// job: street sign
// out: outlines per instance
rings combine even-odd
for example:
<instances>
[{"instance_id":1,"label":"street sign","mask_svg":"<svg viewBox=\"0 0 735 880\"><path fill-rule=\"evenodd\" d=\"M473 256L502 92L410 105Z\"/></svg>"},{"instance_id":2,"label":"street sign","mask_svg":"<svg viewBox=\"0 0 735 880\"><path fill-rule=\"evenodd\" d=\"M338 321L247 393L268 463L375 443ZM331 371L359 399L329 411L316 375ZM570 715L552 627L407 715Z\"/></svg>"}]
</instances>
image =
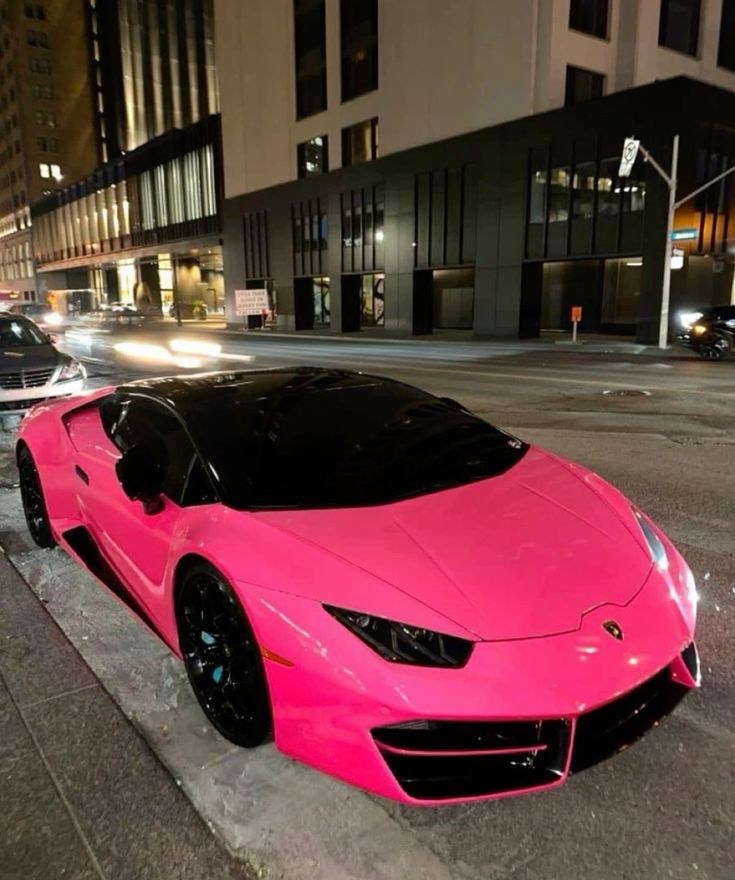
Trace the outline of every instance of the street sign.
<instances>
[{"instance_id":1,"label":"street sign","mask_svg":"<svg viewBox=\"0 0 735 880\"><path fill-rule=\"evenodd\" d=\"M269 309L267 289L243 289L235 291L236 316L241 317L252 315L261 315Z\"/></svg>"},{"instance_id":2,"label":"street sign","mask_svg":"<svg viewBox=\"0 0 735 880\"><path fill-rule=\"evenodd\" d=\"M682 269L684 265L684 261L685 251L679 248L672 248L671 267L672 270L677 270Z\"/></svg>"},{"instance_id":3,"label":"street sign","mask_svg":"<svg viewBox=\"0 0 735 880\"><path fill-rule=\"evenodd\" d=\"M571 306L571 320L574 324L574 322L580 322L582 319L582 306Z\"/></svg>"},{"instance_id":4,"label":"street sign","mask_svg":"<svg viewBox=\"0 0 735 880\"><path fill-rule=\"evenodd\" d=\"M640 145L640 141L632 138L626 138L625 140L618 173L618 177L629 177L633 166L637 157Z\"/></svg>"},{"instance_id":5,"label":"street sign","mask_svg":"<svg viewBox=\"0 0 735 880\"><path fill-rule=\"evenodd\" d=\"M695 228L686 228L682 229L672 230L671 235L671 241L691 240L699 238L699 230Z\"/></svg>"}]
</instances>

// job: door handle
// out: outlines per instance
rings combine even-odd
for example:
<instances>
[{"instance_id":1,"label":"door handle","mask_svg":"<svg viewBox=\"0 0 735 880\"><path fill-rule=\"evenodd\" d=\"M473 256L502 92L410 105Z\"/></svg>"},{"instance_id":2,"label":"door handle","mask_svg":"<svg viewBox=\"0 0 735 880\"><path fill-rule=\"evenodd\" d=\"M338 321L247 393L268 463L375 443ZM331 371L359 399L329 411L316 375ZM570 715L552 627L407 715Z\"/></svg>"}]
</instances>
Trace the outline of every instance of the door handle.
<instances>
[{"instance_id":1,"label":"door handle","mask_svg":"<svg viewBox=\"0 0 735 880\"><path fill-rule=\"evenodd\" d=\"M75 465L75 472L77 476L86 484L84 485L89 485L89 477L83 469L77 465Z\"/></svg>"}]
</instances>

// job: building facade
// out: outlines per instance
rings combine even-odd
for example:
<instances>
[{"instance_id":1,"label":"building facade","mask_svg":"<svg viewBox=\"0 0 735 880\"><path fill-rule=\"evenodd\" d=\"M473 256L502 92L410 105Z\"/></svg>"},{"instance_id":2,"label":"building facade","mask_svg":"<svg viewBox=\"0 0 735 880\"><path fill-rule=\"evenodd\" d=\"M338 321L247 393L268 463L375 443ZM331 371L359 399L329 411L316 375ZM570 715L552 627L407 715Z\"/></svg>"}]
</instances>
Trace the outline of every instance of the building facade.
<instances>
[{"instance_id":1,"label":"building facade","mask_svg":"<svg viewBox=\"0 0 735 880\"><path fill-rule=\"evenodd\" d=\"M58 0L42 3L26 3L19 0L8 0L0 4L0 299L33 299L38 291L33 261L31 214L30 205L94 166L96 159L84 0Z\"/></svg>"},{"instance_id":2,"label":"building facade","mask_svg":"<svg viewBox=\"0 0 735 880\"><path fill-rule=\"evenodd\" d=\"M71 295L76 307L120 303L165 312L175 306L187 317L198 301L215 311L222 309L224 296L221 245L221 152L218 85L214 54L213 8L211 0L86 0L87 66L92 86L93 132L98 158L62 188L33 203L34 253L42 293L68 291L59 301L63 311ZM72 292L87 291L82 299Z\"/></svg>"},{"instance_id":3,"label":"building facade","mask_svg":"<svg viewBox=\"0 0 735 880\"><path fill-rule=\"evenodd\" d=\"M617 177L623 137L635 133L665 166L674 134L681 134L680 193L735 163L733 99L735 84L735 4L729 0L596 0L538 0L517 5L509 17L506 3L472 0L443 4L432 0L280 0L268 3L215 0L223 123L227 318L236 326L235 289L266 286L274 299L280 328L298 330L321 325L339 333L376 325L403 335L460 327L481 335L514 336L567 327L569 303L583 305L586 329L635 333L652 342L660 301L666 216L666 186L640 161L629 181ZM726 183L681 209L676 222L697 229L673 278L674 302L732 296L733 184Z\"/></svg>"}]
</instances>

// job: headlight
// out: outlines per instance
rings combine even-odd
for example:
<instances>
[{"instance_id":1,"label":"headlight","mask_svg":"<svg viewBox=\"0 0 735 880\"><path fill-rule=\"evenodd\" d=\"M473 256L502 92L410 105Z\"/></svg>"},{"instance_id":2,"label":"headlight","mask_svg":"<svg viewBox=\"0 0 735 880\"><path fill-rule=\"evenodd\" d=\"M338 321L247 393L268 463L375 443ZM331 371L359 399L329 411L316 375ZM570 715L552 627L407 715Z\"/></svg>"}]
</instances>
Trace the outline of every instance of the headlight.
<instances>
[{"instance_id":1,"label":"headlight","mask_svg":"<svg viewBox=\"0 0 735 880\"><path fill-rule=\"evenodd\" d=\"M461 667L468 661L474 642L460 638L357 612L324 605L324 609L385 659L390 662L433 667Z\"/></svg>"},{"instance_id":2,"label":"headlight","mask_svg":"<svg viewBox=\"0 0 735 880\"><path fill-rule=\"evenodd\" d=\"M694 324L702 317L703 313L699 312L691 312L682 311L678 315L679 322L684 329L691 329L692 325Z\"/></svg>"},{"instance_id":3,"label":"headlight","mask_svg":"<svg viewBox=\"0 0 735 880\"><path fill-rule=\"evenodd\" d=\"M82 364L75 360L71 360L63 366L58 378L57 381L66 381L75 379L86 378L86 371Z\"/></svg>"},{"instance_id":4,"label":"headlight","mask_svg":"<svg viewBox=\"0 0 735 880\"><path fill-rule=\"evenodd\" d=\"M50 326L60 326L63 320L62 315L57 312L47 312L43 317L43 322Z\"/></svg>"},{"instance_id":5,"label":"headlight","mask_svg":"<svg viewBox=\"0 0 735 880\"><path fill-rule=\"evenodd\" d=\"M696 336L704 334L707 330L707 326L703 324L694 324L691 328L691 333Z\"/></svg>"},{"instance_id":6,"label":"headlight","mask_svg":"<svg viewBox=\"0 0 735 880\"><path fill-rule=\"evenodd\" d=\"M668 569L668 560L665 549L663 545L650 522L641 511L632 506L632 511L636 519L648 546L653 561L658 568L664 570Z\"/></svg>"}]
</instances>

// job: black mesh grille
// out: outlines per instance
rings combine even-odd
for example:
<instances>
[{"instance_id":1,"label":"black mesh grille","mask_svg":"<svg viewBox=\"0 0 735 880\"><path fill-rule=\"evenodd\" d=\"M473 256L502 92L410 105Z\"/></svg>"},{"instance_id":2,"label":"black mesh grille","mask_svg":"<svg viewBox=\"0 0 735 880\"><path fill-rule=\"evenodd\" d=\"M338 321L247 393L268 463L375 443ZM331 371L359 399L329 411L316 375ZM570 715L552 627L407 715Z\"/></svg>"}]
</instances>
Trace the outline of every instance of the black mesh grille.
<instances>
[{"instance_id":1,"label":"black mesh grille","mask_svg":"<svg viewBox=\"0 0 735 880\"><path fill-rule=\"evenodd\" d=\"M569 740L569 724L564 720L532 722L479 722L419 721L411 724L375 729L372 733L384 759L404 791L415 799L437 800L480 796L553 784L563 775Z\"/></svg>"},{"instance_id":2,"label":"black mesh grille","mask_svg":"<svg viewBox=\"0 0 735 880\"><path fill-rule=\"evenodd\" d=\"M687 692L688 688L673 681L668 667L633 690L613 701L580 716L577 720L570 772L577 772L603 760L625 748L639 738L669 714Z\"/></svg>"}]
</instances>

